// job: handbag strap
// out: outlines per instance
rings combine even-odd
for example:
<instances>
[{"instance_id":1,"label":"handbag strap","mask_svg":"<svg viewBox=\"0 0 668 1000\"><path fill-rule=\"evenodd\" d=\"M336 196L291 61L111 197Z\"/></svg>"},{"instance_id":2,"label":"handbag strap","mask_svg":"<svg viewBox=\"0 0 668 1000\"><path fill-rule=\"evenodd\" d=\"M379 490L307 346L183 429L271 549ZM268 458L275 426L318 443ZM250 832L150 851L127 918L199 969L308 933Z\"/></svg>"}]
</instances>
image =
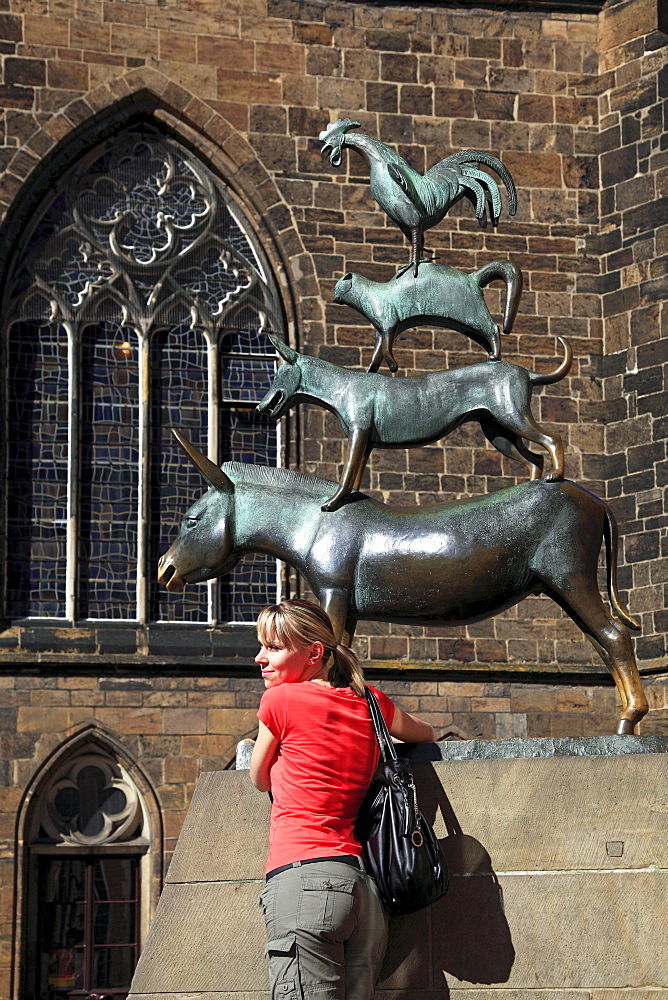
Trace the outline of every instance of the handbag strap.
<instances>
[{"instance_id":1,"label":"handbag strap","mask_svg":"<svg viewBox=\"0 0 668 1000\"><path fill-rule=\"evenodd\" d=\"M406 798L407 807L404 816L404 835L410 836L414 847L422 847L424 840L421 830L421 814L419 808L416 788L411 769L407 765L405 773L405 781L398 783ZM387 763L388 759L398 760L396 749L375 695L369 688L365 686L365 694L369 707L371 717L380 750L381 759L383 763Z\"/></svg>"},{"instance_id":2,"label":"handbag strap","mask_svg":"<svg viewBox=\"0 0 668 1000\"><path fill-rule=\"evenodd\" d=\"M397 755L396 750L386 723L375 696L369 688L365 685L365 695L369 707L371 718L380 749L381 760L385 762L389 759L397 760Z\"/></svg>"}]
</instances>

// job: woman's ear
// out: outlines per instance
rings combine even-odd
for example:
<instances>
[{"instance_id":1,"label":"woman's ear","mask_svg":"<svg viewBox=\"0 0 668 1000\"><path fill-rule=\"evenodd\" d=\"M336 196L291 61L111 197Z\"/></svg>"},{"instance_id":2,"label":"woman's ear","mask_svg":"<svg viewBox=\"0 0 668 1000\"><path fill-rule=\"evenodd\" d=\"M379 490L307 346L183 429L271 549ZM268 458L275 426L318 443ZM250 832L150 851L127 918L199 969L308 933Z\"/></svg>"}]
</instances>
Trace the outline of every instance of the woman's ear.
<instances>
[{"instance_id":1,"label":"woman's ear","mask_svg":"<svg viewBox=\"0 0 668 1000\"><path fill-rule=\"evenodd\" d=\"M323 658L325 650L324 644L319 641L315 641L311 647L308 658L308 662L315 663Z\"/></svg>"}]
</instances>

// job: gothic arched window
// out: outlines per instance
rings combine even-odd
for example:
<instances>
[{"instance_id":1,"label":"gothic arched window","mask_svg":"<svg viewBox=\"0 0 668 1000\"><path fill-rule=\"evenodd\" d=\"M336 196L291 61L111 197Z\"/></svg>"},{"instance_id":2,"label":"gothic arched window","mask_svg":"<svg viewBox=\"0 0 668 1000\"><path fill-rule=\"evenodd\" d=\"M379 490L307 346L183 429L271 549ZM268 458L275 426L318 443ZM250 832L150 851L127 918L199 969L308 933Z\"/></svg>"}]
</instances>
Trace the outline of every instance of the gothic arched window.
<instances>
[{"instance_id":1,"label":"gothic arched window","mask_svg":"<svg viewBox=\"0 0 668 1000\"><path fill-rule=\"evenodd\" d=\"M260 607L276 600L277 564L266 556L250 555L221 583L188 587L183 594L169 594L156 583L156 561L170 543L183 513L206 486L173 439L171 427L181 429L194 445L219 464L232 459L276 466L280 453L277 428L254 411L274 372L274 353L265 331L285 336L281 301L266 259L242 211L226 187L196 156L150 123L128 128L88 154L71 169L23 242L9 275L9 314L5 316L7 392L6 617L211 623L252 620Z\"/></svg>"}]
</instances>

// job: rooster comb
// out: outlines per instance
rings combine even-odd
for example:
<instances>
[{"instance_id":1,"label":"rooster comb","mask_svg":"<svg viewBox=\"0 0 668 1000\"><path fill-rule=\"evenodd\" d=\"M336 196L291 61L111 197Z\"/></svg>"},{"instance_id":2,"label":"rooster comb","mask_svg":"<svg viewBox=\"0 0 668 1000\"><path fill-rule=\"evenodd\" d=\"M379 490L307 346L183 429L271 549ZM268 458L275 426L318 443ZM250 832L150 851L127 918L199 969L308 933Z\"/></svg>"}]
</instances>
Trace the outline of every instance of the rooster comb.
<instances>
[{"instance_id":1,"label":"rooster comb","mask_svg":"<svg viewBox=\"0 0 668 1000\"><path fill-rule=\"evenodd\" d=\"M360 127L361 123L348 118L343 118L327 124L326 128L319 133L319 141L326 141L330 140L338 135L342 135L351 129Z\"/></svg>"}]
</instances>

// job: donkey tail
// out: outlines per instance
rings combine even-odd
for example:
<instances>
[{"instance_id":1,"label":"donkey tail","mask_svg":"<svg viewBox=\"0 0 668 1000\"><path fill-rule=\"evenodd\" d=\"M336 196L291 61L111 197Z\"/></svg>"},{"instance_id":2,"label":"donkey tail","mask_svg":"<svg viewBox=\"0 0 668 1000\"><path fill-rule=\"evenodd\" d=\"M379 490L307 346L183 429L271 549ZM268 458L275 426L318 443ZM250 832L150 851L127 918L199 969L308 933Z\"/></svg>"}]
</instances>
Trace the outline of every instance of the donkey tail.
<instances>
[{"instance_id":1,"label":"donkey tail","mask_svg":"<svg viewBox=\"0 0 668 1000\"><path fill-rule=\"evenodd\" d=\"M603 502L605 516L604 531L606 550L607 576L607 584L610 603L618 618L630 628L637 630L641 630L641 625L636 619L632 618L622 605L617 588L618 529L615 517L610 507Z\"/></svg>"},{"instance_id":2,"label":"donkey tail","mask_svg":"<svg viewBox=\"0 0 668 1000\"><path fill-rule=\"evenodd\" d=\"M523 287L523 276L519 268L512 262L499 260L490 262L479 269L472 274L481 289L495 279L500 279L506 281L507 289L503 328L503 334L510 334L518 309Z\"/></svg>"},{"instance_id":3,"label":"donkey tail","mask_svg":"<svg viewBox=\"0 0 668 1000\"><path fill-rule=\"evenodd\" d=\"M564 350L564 359L557 369L549 373L537 373L529 372L529 377L532 385L542 385L555 383L564 378L570 370L573 358L573 352L570 343L563 337L557 335L557 339L561 344Z\"/></svg>"}]
</instances>

